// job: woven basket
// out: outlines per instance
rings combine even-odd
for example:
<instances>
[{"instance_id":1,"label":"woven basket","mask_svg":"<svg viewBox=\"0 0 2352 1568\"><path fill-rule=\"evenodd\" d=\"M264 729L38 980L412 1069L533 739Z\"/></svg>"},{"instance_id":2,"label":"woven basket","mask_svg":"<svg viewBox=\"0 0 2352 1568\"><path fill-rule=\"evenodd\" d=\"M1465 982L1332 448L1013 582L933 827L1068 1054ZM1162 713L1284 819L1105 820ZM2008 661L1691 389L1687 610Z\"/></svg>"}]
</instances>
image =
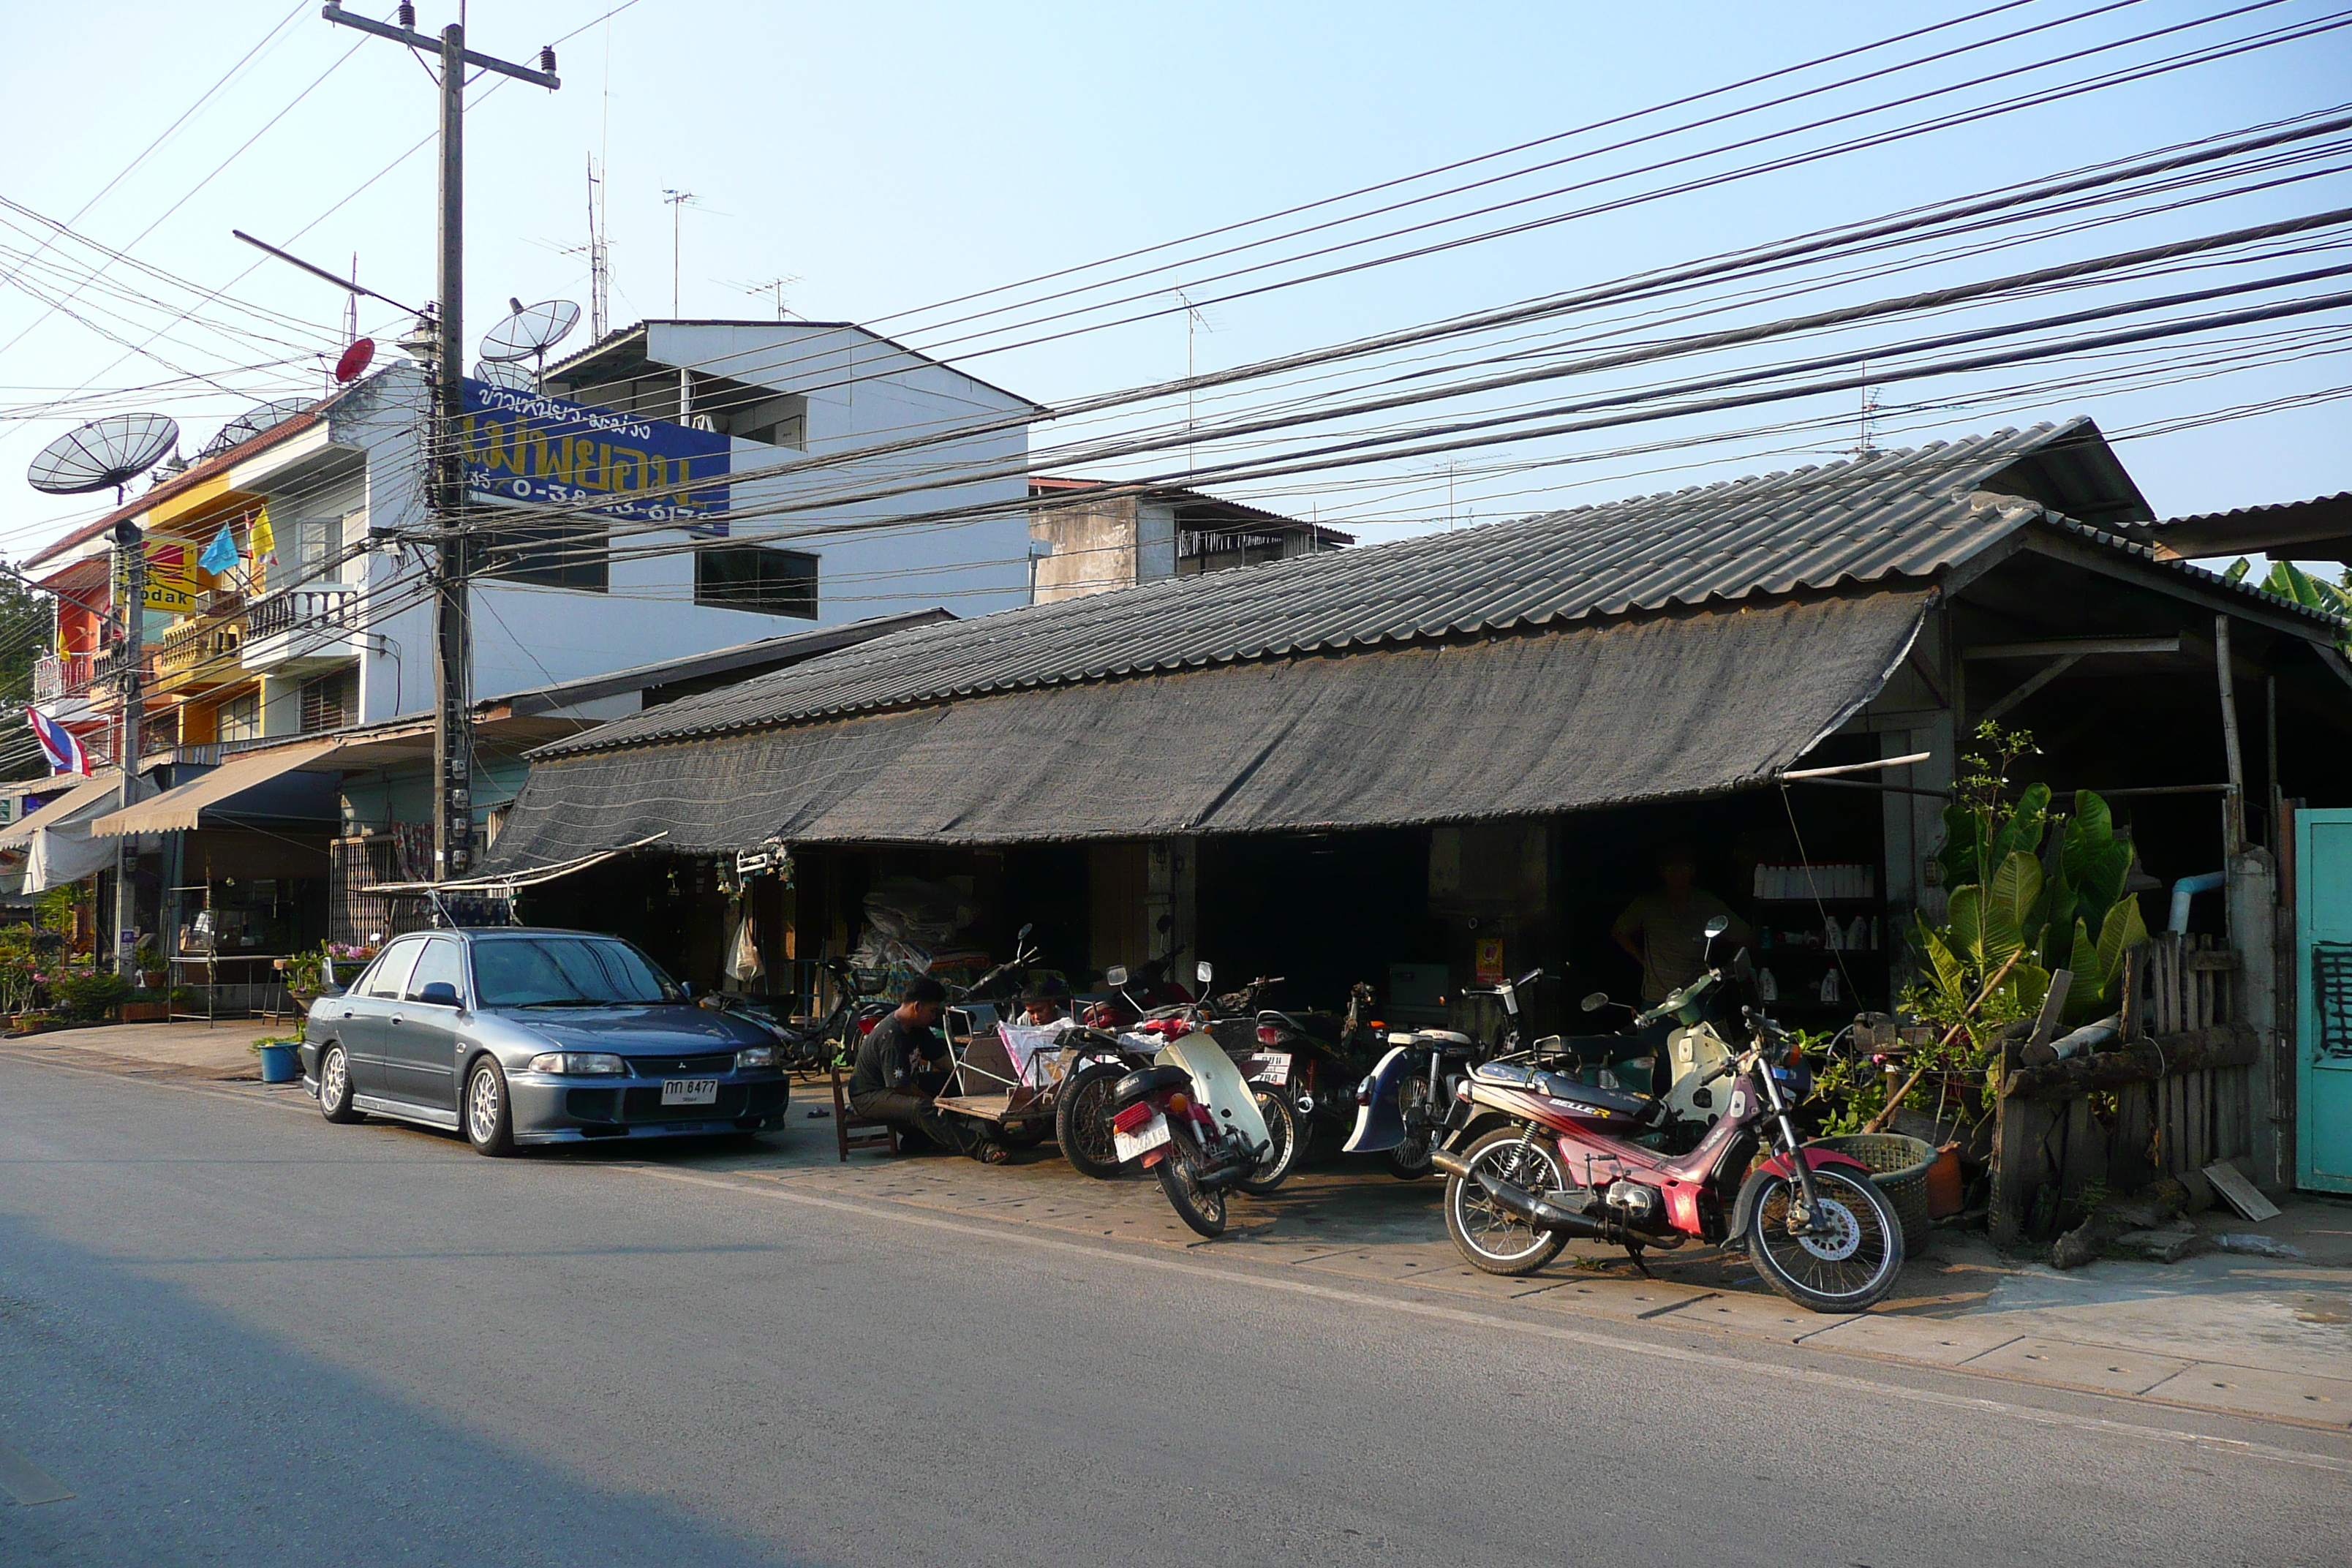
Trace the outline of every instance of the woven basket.
<instances>
[{"instance_id":1,"label":"woven basket","mask_svg":"<svg viewBox=\"0 0 2352 1568\"><path fill-rule=\"evenodd\" d=\"M1839 1152L1858 1160L1870 1168L1873 1184L1890 1200L1901 1223L1906 1253L1914 1252L1927 1240L1931 1228L1927 1193L1927 1175L1937 1157L1936 1149L1923 1140L1892 1133L1867 1133L1816 1139L1812 1146Z\"/></svg>"}]
</instances>

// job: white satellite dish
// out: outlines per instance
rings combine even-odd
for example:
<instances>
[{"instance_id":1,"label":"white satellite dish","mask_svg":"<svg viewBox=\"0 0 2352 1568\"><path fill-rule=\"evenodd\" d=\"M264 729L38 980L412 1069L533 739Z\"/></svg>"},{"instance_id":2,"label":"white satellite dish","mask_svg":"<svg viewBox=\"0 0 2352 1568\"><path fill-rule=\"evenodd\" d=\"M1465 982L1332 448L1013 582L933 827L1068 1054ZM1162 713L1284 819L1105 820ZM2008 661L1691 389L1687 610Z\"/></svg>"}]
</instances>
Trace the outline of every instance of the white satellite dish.
<instances>
[{"instance_id":1,"label":"white satellite dish","mask_svg":"<svg viewBox=\"0 0 2352 1568\"><path fill-rule=\"evenodd\" d=\"M576 327L582 314L579 305L559 299L522 308L518 300L512 313L484 335L480 348L481 359L494 363L515 362L544 355L546 350L567 336Z\"/></svg>"},{"instance_id":2,"label":"white satellite dish","mask_svg":"<svg viewBox=\"0 0 2352 1568\"><path fill-rule=\"evenodd\" d=\"M226 423L199 452L199 460L215 456L252 439L309 408L310 400L299 398L267 401L255 405Z\"/></svg>"},{"instance_id":3,"label":"white satellite dish","mask_svg":"<svg viewBox=\"0 0 2352 1568\"><path fill-rule=\"evenodd\" d=\"M111 486L120 489L131 479L150 470L176 447L179 431L175 421L162 414L146 413L115 416L80 426L52 441L37 455L26 475L31 487L47 493L69 495L94 492Z\"/></svg>"},{"instance_id":4,"label":"white satellite dish","mask_svg":"<svg viewBox=\"0 0 2352 1568\"><path fill-rule=\"evenodd\" d=\"M536 381L530 372L511 362L493 362L485 360L478 362L473 368L473 379L498 387L525 392L536 392Z\"/></svg>"}]
</instances>

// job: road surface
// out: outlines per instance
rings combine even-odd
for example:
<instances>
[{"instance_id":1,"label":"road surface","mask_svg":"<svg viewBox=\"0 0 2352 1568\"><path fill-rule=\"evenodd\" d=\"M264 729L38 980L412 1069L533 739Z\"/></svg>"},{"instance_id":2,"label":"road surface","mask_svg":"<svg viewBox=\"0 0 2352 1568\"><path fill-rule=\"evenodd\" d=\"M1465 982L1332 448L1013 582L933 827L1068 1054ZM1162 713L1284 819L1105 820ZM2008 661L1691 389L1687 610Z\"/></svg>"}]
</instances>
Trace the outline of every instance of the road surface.
<instances>
[{"instance_id":1,"label":"road surface","mask_svg":"<svg viewBox=\"0 0 2352 1568\"><path fill-rule=\"evenodd\" d=\"M1089 1244L950 1215L810 1197L710 1172L690 1153L478 1158L455 1139L374 1125L341 1129L250 1089L171 1085L0 1058L0 1562L8 1564L1952 1564L2342 1563L2352 1530L2352 1438L1663 1328L1527 1312L1387 1287L1304 1284L1220 1252Z\"/></svg>"}]
</instances>

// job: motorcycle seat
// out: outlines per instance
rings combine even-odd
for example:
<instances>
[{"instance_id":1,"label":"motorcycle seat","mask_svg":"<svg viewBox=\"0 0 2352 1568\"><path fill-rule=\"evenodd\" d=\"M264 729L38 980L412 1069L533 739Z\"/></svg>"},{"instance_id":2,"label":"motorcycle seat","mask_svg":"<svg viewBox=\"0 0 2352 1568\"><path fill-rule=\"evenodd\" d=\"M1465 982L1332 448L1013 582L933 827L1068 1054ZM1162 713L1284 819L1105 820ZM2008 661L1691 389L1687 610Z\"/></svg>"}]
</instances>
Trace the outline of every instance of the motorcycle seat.
<instances>
[{"instance_id":1,"label":"motorcycle seat","mask_svg":"<svg viewBox=\"0 0 2352 1568\"><path fill-rule=\"evenodd\" d=\"M1472 1069L1474 1080L1503 1087L1526 1089L1556 1100L1586 1106L1618 1116L1639 1119L1654 1114L1661 1103L1653 1097L1630 1091L1586 1085L1566 1076L1517 1063L1492 1062L1478 1065Z\"/></svg>"},{"instance_id":2,"label":"motorcycle seat","mask_svg":"<svg viewBox=\"0 0 2352 1568\"><path fill-rule=\"evenodd\" d=\"M1167 1065L1146 1068L1128 1074L1118 1081L1113 1089L1114 1110L1123 1110L1155 1093L1172 1089L1190 1088L1191 1075L1181 1067Z\"/></svg>"},{"instance_id":3,"label":"motorcycle seat","mask_svg":"<svg viewBox=\"0 0 2352 1568\"><path fill-rule=\"evenodd\" d=\"M1473 1043L1469 1036L1456 1031L1439 1029L1422 1029L1412 1032L1415 1042L1467 1047Z\"/></svg>"}]
</instances>

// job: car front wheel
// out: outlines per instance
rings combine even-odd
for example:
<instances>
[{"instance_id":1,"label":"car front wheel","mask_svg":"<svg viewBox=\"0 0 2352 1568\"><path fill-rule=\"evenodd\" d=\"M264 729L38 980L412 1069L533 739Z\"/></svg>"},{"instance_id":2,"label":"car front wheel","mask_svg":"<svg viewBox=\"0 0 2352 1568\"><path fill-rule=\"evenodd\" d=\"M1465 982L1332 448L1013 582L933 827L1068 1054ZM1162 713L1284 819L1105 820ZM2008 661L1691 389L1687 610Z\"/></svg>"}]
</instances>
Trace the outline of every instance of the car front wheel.
<instances>
[{"instance_id":1,"label":"car front wheel","mask_svg":"<svg viewBox=\"0 0 2352 1568\"><path fill-rule=\"evenodd\" d=\"M514 1150L508 1086L497 1060L486 1056L478 1060L467 1076L464 1104L464 1128L469 1142L478 1153L495 1157L509 1154Z\"/></svg>"},{"instance_id":2,"label":"car front wheel","mask_svg":"<svg viewBox=\"0 0 2352 1568\"><path fill-rule=\"evenodd\" d=\"M347 1124L362 1121L365 1116L353 1106L353 1092L347 1053L340 1044L329 1044L322 1052L318 1068L319 1101L323 1117L331 1123Z\"/></svg>"}]
</instances>

